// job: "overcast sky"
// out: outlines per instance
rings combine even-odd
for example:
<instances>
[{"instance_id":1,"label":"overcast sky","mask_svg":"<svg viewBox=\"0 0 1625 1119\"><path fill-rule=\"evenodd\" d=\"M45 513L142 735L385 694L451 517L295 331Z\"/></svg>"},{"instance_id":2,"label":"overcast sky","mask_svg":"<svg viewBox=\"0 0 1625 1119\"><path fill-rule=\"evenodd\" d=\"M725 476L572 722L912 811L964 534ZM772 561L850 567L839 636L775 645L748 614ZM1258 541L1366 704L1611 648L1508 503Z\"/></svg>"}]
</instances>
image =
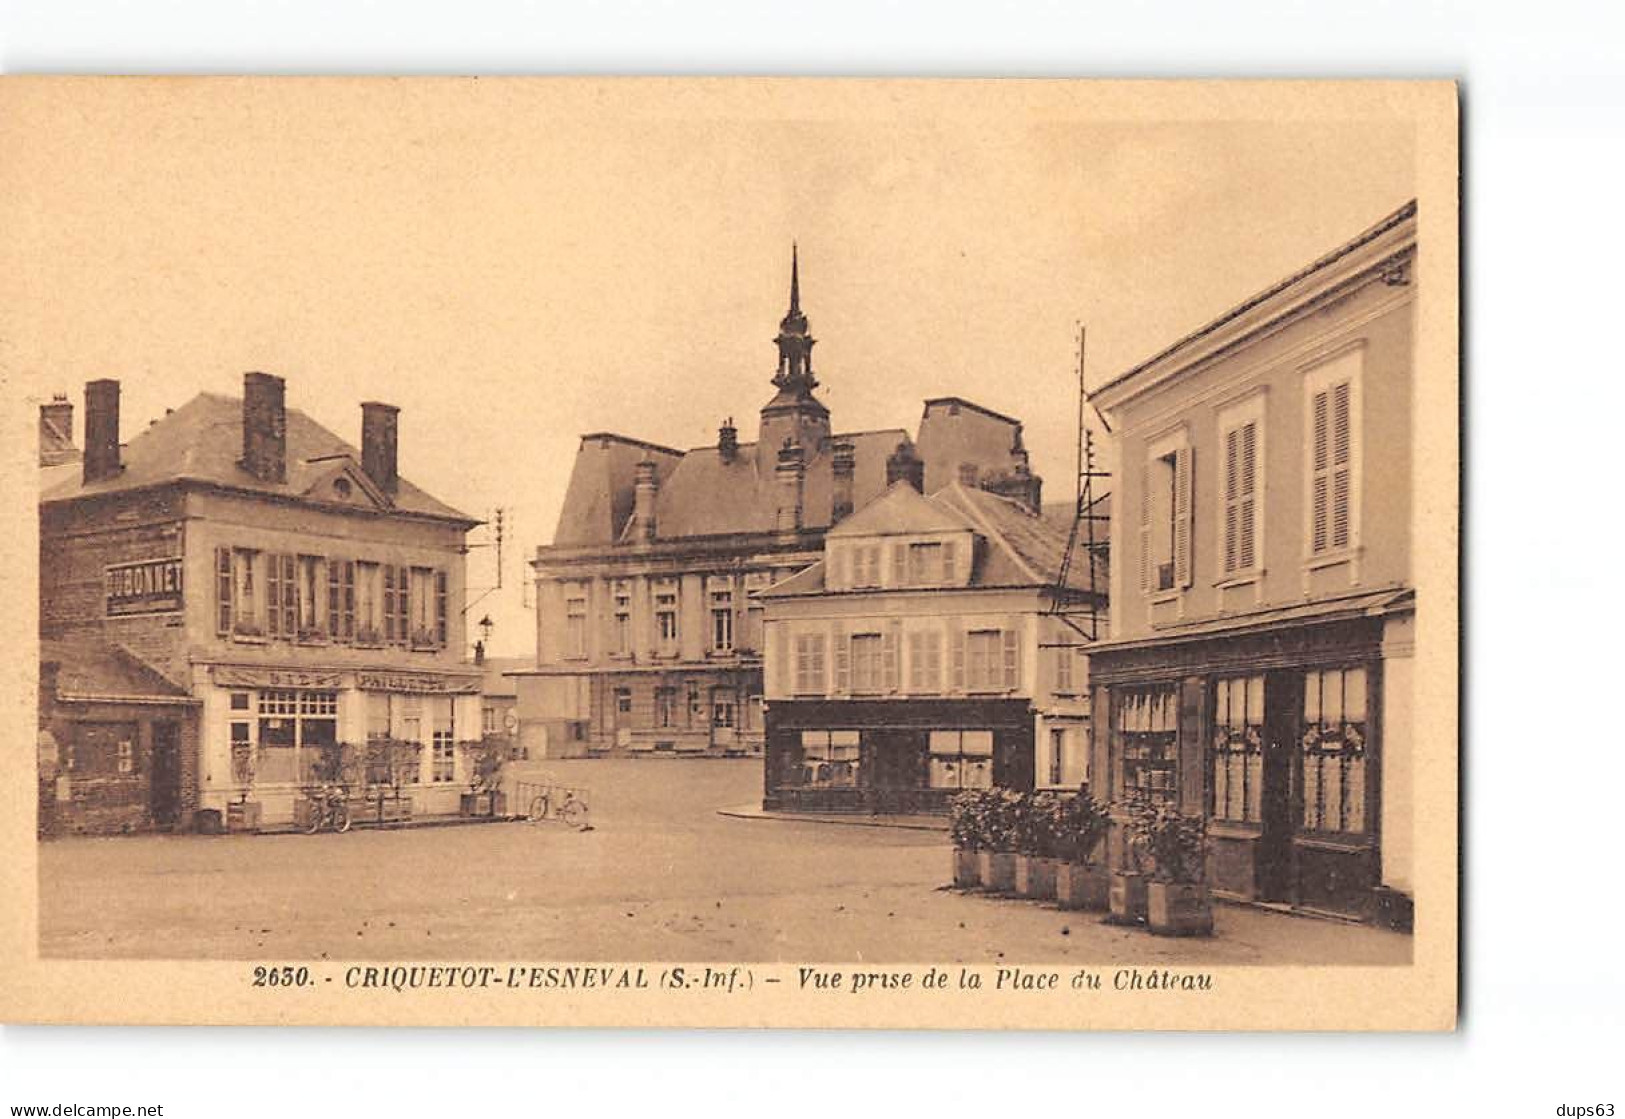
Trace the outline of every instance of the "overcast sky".
<instances>
[{"instance_id":1,"label":"overcast sky","mask_svg":"<svg viewBox=\"0 0 1625 1119\"><path fill-rule=\"evenodd\" d=\"M814 360L837 431L917 426L923 398L955 393L1020 418L1050 500L1072 493L1077 320L1089 326L1088 381L1097 385L1371 224L1415 194L1411 129L1376 110L1342 118L1205 119L1198 109L1138 123L1118 104L1004 112L987 100L856 95L777 102L772 97L631 95L499 82L294 86L176 81L106 85L70 98L41 87L1 126L9 291L0 358L34 394L69 391L82 413L82 383L106 375L122 380L124 439L203 389L237 395L250 368L285 376L289 402L354 443L363 399L400 405L402 474L476 516L507 506L516 536L506 554L505 591L474 608L495 618L497 652L531 652L534 624L520 603L523 553L550 539L580 432L608 429L682 448L709 443L728 414L750 440L775 364L772 337L786 304L791 239L800 243L802 302L818 344ZM475 553L470 583L492 582L489 559Z\"/></svg>"}]
</instances>

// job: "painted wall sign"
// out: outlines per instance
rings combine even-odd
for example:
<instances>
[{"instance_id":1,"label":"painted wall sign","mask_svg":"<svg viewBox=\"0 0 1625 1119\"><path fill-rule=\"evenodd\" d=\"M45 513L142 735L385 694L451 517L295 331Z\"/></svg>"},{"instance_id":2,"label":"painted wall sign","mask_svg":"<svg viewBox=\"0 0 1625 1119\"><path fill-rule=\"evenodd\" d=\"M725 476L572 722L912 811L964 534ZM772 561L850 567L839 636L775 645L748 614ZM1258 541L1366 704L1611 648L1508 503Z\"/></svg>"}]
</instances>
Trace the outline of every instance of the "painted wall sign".
<instances>
[{"instance_id":1,"label":"painted wall sign","mask_svg":"<svg viewBox=\"0 0 1625 1119\"><path fill-rule=\"evenodd\" d=\"M479 692L478 681L471 678L462 678L425 674L393 672L357 672L357 686L363 690L414 693L473 694Z\"/></svg>"},{"instance_id":2,"label":"painted wall sign","mask_svg":"<svg viewBox=\"0 0 1625 1119\"><path fill-rule=\"evenodd\" d=\"M339 689L343 683L343 674L338 672L279 669L241 668L216 665L211 672L216 685L227 687L280 689Z\"/></svg>"},{"instance_id":3,"label":"painted wall sign","mask_svg":"<svg viewBox=\"0 0 1625 1119\"><path fill-rule=\"evenodd\" d=\"M179 612L183 605L183 568L180 556L106 566L104 570L105 609L107 617Z\"/></svg>"}]
</instances>

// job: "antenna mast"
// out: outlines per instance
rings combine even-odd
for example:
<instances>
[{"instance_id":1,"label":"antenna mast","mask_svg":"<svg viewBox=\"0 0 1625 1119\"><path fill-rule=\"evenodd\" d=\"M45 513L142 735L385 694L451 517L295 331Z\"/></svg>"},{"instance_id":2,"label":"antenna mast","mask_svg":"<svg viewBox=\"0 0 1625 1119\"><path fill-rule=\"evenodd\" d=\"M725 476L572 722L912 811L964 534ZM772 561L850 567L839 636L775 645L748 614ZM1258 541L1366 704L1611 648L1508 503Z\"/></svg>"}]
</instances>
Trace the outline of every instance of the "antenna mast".
<instances>
[{"instance_id":1,"label":"antenna mast","mask_svg":"<svg viewBox=\"0 0 1625 1119\"><path fill-rule=\"evenodd\" d=\"M1109 547L1109 542L1096 533L1096 523L1108 519L1096 509L1095 479L1108 479L1110 474L1096 468L1093 434L1085 419L1091 409L1085 380L1087 328L1080 322L1078 326L1078 385L1076 503L1066 548L1052 593L1050 611L1080 636L1091 642L1099 639L1101 590L1098 585L1098 559ZM1085 606L1082 611L1068 610L1077 593L1070 586L1071 571L1080 547L1088 567Z\"/></svg>"}]
</instances>

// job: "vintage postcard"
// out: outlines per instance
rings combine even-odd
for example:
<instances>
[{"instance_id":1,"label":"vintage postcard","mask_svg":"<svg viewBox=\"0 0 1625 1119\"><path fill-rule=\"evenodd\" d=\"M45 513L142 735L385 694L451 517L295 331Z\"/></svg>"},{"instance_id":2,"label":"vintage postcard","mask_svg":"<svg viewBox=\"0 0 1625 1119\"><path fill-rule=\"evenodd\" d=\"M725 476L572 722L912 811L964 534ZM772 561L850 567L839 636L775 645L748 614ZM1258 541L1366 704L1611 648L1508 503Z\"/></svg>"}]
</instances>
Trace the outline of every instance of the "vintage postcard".
<instances>
[{"instance_id":1,"label":"vintage postcard","mask_svg":"<svg viewBox=\"0 0 1625 1119\"><path fill-rule=\"evenodd\" d=\"M1458 154L1456 88L1443 82L1136 82L955 80L18 78L0 82L0 380L4 387L7 605L0 1014L6 1021L1166 1029L1452 1029L1457 985Z\"/></svg>"}]
</instances>

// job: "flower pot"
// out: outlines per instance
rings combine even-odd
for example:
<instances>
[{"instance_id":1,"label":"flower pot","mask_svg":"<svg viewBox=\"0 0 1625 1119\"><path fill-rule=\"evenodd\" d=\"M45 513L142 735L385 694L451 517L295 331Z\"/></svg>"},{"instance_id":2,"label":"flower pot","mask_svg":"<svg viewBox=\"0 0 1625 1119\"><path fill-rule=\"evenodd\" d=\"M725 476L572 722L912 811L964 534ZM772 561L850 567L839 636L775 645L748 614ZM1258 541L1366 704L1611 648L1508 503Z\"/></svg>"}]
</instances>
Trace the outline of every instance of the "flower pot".
<instances>
[{"instance_id":1,"label":"flower pot","mask_svg":"<svg viewBox=\"0 0 1625 1119\"><path fill-rule=\"evenodd\" d=\"M980 875L982 887L990 892L1001 893L1013 893L1015 889L1015 871L1016 855L1012 852L992 852L984 851L978 853Z\"/></svg>"},{"instance_id":2,"label":"flower pot","mask_svg":"<svg viewBox=\"0 0 1625 1119\"><path fill-rule=\"evenodd\" d=\"M1207 885L1164 882L1150 882L1148 892L1148 925L1153 933L1166 936L1211 936L1213 929L1213 919L1211 893Z\"/></svg>"},{"instance_id":3,"label":"flower pot","mask_svg":"<svg viewBox=\"0 0 1625 1119\"><path fill-rule=\"evenodd\" d=\"M956 848L953 853L953 883L956 887L964 889L976 888L981 884L980 863L977 851Z\"/></svg>"},{"instance_id":4,"label":"flower pot","mask_svg":"<svg viewBox=\"0 0 1625 1119\"><path fill-rule=\"evenodd\" d=\"M1106 919L1108 923L1130 925L1143 923L1147 919L1148 903L1148 878L1143 872L1117 870L1110 872L1108 897L1109 913Z\"/></svg>"},{"instance_id":5,"label":"flower pot","mask_svg":"<svg viewBox=\"0 0 1625 1119\"><path fill-rule=\"evenodd\" d=\"M506 815L506 798L503 792L481 792L479 793L463 793L460 797L460 812L462 816L480 818Z\"/></svg>"},{"instance_id":6,"label":"flower pot","mask_svg":"<svg viewBox=\"0 0 1625 1119\"><path fill-rule=\"evenodd\" d=\"M1018 855L1016 860L1015 891L1020 897L1037 900L1048 900L1056 897L1059 860L1038 856Z\"/></svg>"},{"instance_id":7,"label":"flower pot","mask_svg":"<svg viewBox=\"0 0 1625 1119\"><path fill-rule=\"evenodd\" d=\"M1062 908L1098 911L1106 911L1109 906L1109 876L1104 867L1092 864L1064 862L1058 866L1056 880L1056 898Z\"/></svg>"},{"instance_id":8,"label":"flower pot","mask_svg":"<svg viewBox=\"0 0 1625 1119\"><path fill-rule=\"evenodd\" d=\"M373 794L351 802L352 818L359 823L383 824L408 821L412 816L412 797Z\"/></svg>"},{"instance_id":9,"label":"flower pot","mask_svg":"<svg viewBox=\"0 0 1625 1119\"><path fill-rule=\"evenodd\" d=\"M230 833L256 833L261 829L262 807L261 802L249 801L228 803L226 814L226 830Z\"/></svg>"}]
</instances>

